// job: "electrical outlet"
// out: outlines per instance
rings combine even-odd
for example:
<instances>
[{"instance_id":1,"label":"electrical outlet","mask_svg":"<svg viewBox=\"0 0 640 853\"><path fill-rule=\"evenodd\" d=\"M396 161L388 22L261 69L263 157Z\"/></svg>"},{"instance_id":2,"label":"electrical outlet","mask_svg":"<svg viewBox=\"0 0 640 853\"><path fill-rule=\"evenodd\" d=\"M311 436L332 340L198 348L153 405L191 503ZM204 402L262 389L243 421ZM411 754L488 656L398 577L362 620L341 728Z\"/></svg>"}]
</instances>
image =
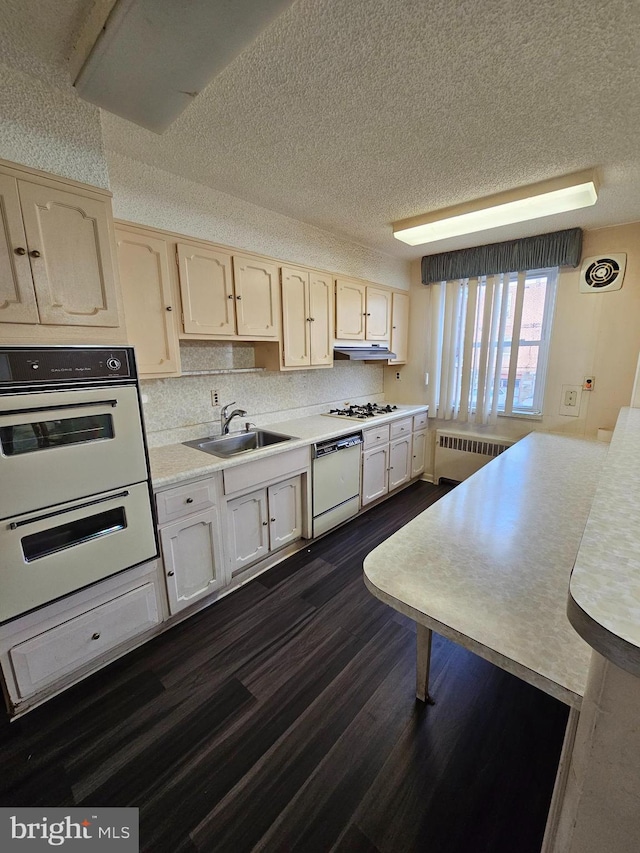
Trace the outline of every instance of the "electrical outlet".
<instances>
[{"instance_id":1,"label":"electrical outlet","mask_svg":"<svg viewBox=\"0 0 640 853\"><path fill-rule=\"evenodd\" d=\"M211 402L212 406L218 406L219 404L219 392L216 390L212 390L211 393Z\"/></svg>"},{"instance_id":2,"label":"electrical outlet","mask_svg":"<svg viewBox=\"0 0 640 853\"><path fill-rule=\"evenodd\" d=\"M400 371L397 371L396 374L396 380L401 380L401 375Z\"/></svg>"},{"instance_id":3,"label":"electrical outlet","mask_svg":"<svg viewBox=\"0 0 640 853\"><path fill-rule=\"evenodd\" d=\"M561 399L559 409L559 414L565 416L578 417L580 413L580 405L582 386L578 385L562 385Z\"/></svg>"},{"instance_id":4,"label":"electrical outlet","mask_svg":"<svg viewBox=\"0 0 640 853\"><path fill-rule=\"evenodd\" d=\"M588 391L593 390L595 383L595 377L591 375L584 378L583 385L583 390Z\"/></svg>"}]
</instances>

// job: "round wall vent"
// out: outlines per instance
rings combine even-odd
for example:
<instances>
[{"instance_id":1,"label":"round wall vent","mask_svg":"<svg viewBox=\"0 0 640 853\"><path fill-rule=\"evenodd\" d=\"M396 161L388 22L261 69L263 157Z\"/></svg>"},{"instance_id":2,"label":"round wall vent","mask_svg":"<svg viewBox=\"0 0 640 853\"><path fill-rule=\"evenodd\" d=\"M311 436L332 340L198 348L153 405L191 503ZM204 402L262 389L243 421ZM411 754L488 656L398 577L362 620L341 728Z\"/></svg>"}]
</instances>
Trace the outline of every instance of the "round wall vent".
<instances>
[{"instance_id":1,"label":"round wall vent","mask_svg":"<svg viewBox=\"0 0 640 853\"><path fill-rule=\"evenodd\" d=\"M580 292L605 292L621 289L626 265L626 253L618 253L586 258L583 261L580 274Z\"/></svg>"}]
</instances>

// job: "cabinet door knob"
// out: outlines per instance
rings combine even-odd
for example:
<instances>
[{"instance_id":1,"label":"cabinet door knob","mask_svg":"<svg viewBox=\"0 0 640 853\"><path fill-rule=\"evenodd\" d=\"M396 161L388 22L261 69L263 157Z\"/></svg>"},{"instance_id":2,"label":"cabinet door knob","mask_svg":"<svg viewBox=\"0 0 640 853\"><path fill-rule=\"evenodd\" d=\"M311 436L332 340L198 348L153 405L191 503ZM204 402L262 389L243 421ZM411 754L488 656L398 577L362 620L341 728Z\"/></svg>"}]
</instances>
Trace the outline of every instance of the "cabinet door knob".
<instances>
[{"instance_id":1,"label":"cabinet door knob","mask_svg":"<svg viewBox=\"0 0 640 853\"><path fill-rule=\"evenodd\" d=\"M172 310L172 306L166 306L166 311L171 312Z\"/></svg>"},{"instance_id":2,"label":"cabinet door knob","mask_svg":"<svg viewBox=\"0 0 640 853\"><path fill-rule=\"evenodd\" d=\"M195 500L191 497L187 497L185 501L185 503L189 504L193 503L193 500Z\"/></svg>"},{"instance_id":3,"label":"cabinet door knob","mask_svg":"<svg viewBox=\"0 0 640 853\"><path fill-rule=\"evenodd\" d=\"M29 255L33 258L37 258L41 257L41 255L40 251L34 249L29 252Z\"/></svg>"},{"instance_id":4,"label":"cabinet door knob","mask_svg":"<svg viewBox=\"0 0 640 853\"><path fill-rule=\"evenodd\" d=\"M262 524L263 526L267 526L268 522L267 521L263 521Z\"/></svg>"},{"instance_id":5,"label":"cabinet door knob","mask_svg":"<svg viewBox=\"0 0 640 853\"><path fill-rule=\"evenodd\" d=\"M228 294L228 299L234 299L233 294Z\"/></svg>"},{"instance_id":6,"label":"cabinet door knob","mask_svg":"<svg viewBox=\"0 0 640 853\"><path fill-rule=\"evenodd\" d=\"M275 517L271 517L270 520L271 522L275 522L276 520L276 518Z\"/></svg>"},{"instance_id":7,"label":"cabinet door knob","mask_svg":"<svg viewBox=\"0 0 640 853\"><path fill-rule=\"evenodd\" d=\"M14 249L15 254L22 256L26 255L27 251L24 247L18 247Z\"/></svg>"},{"instance_id":8,"label":"cabinet door knob","mask_svg":"<svg viewBox=\"0 0 640 853\"><path fill-rule=\"evenodd\" d=\"M241 300L242 298L242 296L241 295L237 295L236 298L237 300Z\"/></svg>"},{"instance_id":9,"label":"cabinet door knob","mask_svg":"<svg viewBox=\"0 0 640 853\"><path fill-rule=\"evenodd\" d=\"M171 577L175 574L173 570L171 570L167 572L167 575Z\"/></svg>"},{"instance_id":10,"label":"cabinet door knob","mask_svg":"<svg viewBox=\"0 0 640 853\"><path fill-rule=\"evenodd\" d=\"M97 640L99 639L101 635L100 632L94 632L91 639L93 640Z\"/></svg>"},{"instance_id":11,"label":"cabinet door knob","mask_svg":"<svg viewBox=\"0 0 640 853\"><path fill-rule=\"evenodd\" d=\"M311 323L312 322L316 319L312 317L310 319Z\"/></svg>"}]
</instances>

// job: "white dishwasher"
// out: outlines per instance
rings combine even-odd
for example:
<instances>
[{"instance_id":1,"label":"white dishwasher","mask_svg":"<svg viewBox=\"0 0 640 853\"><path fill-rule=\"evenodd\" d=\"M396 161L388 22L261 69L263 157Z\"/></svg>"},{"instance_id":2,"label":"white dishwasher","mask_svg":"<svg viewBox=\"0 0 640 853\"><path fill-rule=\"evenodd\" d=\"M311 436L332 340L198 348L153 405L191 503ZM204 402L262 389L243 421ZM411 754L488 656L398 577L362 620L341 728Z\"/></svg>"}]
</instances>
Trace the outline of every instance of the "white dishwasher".
<instances>
[{"instance_id":1,"label":"white dishwasher","mask_svg":"<svg viewBox=\"0 0 640 853\"><path fill-rule=\"evenodd\" d=\"M313 447L313 537L317 537L358 513L360 506L360 484L362 431L317 443Z\"/></svg>"}]
</instances>

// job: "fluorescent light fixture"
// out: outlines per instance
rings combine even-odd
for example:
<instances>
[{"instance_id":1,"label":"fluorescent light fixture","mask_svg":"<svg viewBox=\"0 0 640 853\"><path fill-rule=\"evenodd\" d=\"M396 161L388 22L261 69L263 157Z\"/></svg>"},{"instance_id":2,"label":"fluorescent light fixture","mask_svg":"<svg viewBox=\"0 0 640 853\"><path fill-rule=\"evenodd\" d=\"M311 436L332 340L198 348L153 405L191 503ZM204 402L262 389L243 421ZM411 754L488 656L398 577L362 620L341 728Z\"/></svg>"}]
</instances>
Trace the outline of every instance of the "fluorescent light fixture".
<instances>
[{"instance_id":1,"label":"fluorescent light fixture","mask_svg":"<svg viewBox=\"0 0 640 853\"><path fill-rule=\"evenodd\" d=\"M597 199L598 184L595 169L581 172L509 191L403 220L393 223L394 237L412 246L418 245L565 212L593 205Z\"/></svg>"}]
</instances>

